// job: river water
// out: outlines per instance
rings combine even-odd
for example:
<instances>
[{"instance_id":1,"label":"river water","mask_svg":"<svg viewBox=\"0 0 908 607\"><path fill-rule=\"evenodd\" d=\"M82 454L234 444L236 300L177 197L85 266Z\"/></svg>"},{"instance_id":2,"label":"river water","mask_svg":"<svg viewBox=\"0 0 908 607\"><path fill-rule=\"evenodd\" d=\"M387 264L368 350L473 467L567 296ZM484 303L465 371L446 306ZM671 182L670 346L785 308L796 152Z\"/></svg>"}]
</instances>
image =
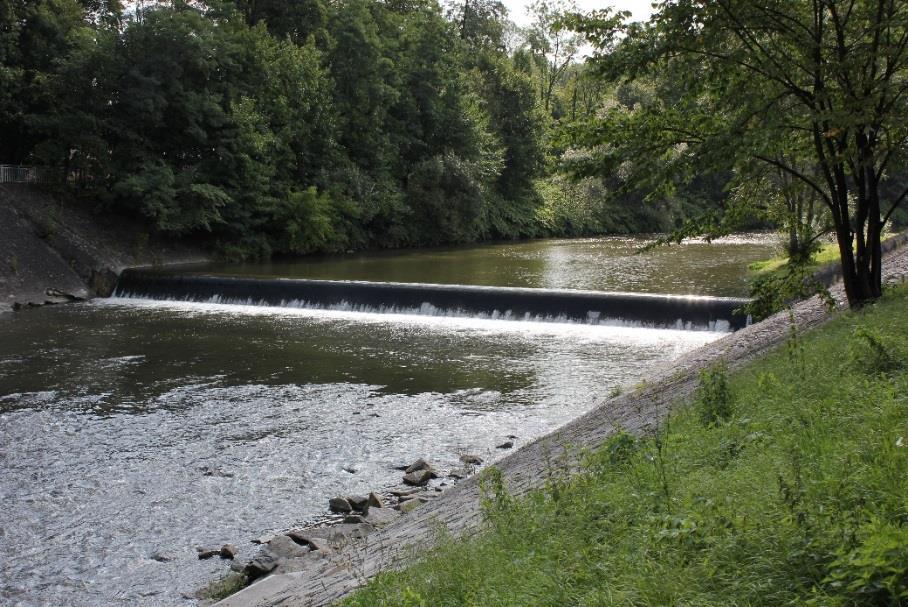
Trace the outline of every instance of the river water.
<instances>
[{"instance_id":1,"label":"river water","mask_svg":"<svg viewBox=\"0 0 908 607\"><path fill-rule=\"evenodd\" d=\"M641 237L625 237L543 240L465 248L447 248L363 253L337 257L309 258L302 261L202 266L207 272L249 276L456 284L677 294L683 295L746 296L748 292L747 264L777 254L778 237L762 234L747 234L727 237L710 243L695 241L657 248L644 254L637 253L649 241Z\"/></svg>"},{"instance_id":2,"label":"river water","mask_svg":"<svg viewBox=\"0 0 908 607\"><path fill-rule=\"evenodd\" d=\"M719 337L719 333L616 327L109 299L0 315L0 605L191 605L183 596L226 570L224 562L196 560L195 547L235 543L245 558L254 555L253 537L323 515L329 496L386 488L400 482L396 467L424 456L443 470L455 467L460 453L475 453L492 460L505 452L494 447L513 434L518 447L590 409L616 386L628 386L679 355ZM648 282L617 278L608 251L627 251L633 244L624 239L546 241L424 253L362 256L339 260L239 268L246 274L585 288L741 295L745 263L772 253L771 240L743 238L719 244L679 247L654 270L640 257L615 253L643 266Z\"/></svg>"}]
</instances>

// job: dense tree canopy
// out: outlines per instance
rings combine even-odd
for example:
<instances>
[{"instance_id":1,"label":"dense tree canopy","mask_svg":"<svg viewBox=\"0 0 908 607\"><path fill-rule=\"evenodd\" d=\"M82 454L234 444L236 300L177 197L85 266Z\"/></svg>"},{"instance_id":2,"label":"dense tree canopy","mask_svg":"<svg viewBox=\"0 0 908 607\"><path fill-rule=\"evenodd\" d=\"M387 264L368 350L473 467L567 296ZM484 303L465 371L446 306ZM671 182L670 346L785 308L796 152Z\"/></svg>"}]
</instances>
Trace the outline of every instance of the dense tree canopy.
<instances>
[{"instance_id":1,"label":"dense tree canopy","mask_svg":"<svg viewBox=\"0 0 908 607\"><path fill-rule=\"evenodd\" d=\"M692 84L686 72L666 72L629 84L611 83L579 58L580 38L564 28L572 4L556 0L537 1L531 8L532 26L520 31L498 0L457 0L444 9L434 0L369 0L280 2L275 0L146 1L124 7L118 0L0 0L0 162L39 165L59 188L92 201L96 208L143 217L154 231L205 241L232 259L352 249L461 243L487 239L666 230L725 204L737 167L734 156L717 147L713 166L698 167L659 126L688 120L700 133L725 115L703 83ZM656 27L637 31L613 58L641 57L644 36L669 36ZM601 22L583 26L603 50L611 50ZM571 182L556 172L566 165L582 178ZM586 133L585 138L564 138L563 132ZM744 77L730 80L744 94ZM644 144L658 151L650 155L639 153ZM685 59L686 68L708 69Z\"/></svg>"}]
</instances>

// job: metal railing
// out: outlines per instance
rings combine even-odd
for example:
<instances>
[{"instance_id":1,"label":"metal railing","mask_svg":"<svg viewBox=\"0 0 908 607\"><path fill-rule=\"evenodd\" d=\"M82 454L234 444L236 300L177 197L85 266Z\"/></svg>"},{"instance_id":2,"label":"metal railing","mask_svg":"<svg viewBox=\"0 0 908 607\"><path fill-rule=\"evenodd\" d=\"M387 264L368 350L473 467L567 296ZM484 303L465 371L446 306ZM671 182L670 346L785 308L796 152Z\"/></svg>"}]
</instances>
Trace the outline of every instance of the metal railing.
<instances>
[{"instance_id":1,"label":"metal railing","mask_svg":"<svg viewBox=\"0 0 908 607\"><path fill-rule=\"evenodd\" d=\"M42 181L42 175L43 171L40 171L38 167L17 165L8 165L0 164L0 183L38 183Z\"/></svg>"}]
</instances>

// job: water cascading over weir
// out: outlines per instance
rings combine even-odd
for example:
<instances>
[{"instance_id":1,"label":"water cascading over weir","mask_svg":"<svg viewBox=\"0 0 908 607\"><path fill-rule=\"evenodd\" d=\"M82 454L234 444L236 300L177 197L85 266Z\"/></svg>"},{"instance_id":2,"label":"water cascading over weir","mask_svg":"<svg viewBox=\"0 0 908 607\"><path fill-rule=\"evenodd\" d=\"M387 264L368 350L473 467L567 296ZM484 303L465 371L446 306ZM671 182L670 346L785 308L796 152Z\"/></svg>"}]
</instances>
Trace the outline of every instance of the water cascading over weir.
<instances>
[{"instance_id":1,"label":"water cascading over weir","mask_svg":"<svg viewBox=\"0 0 908 607\"><path fill-rule=\"evenodd\" d=\"M490 318L495 319L610 324L664 328L723 331L736 330L748 324L748 317L736 311L749 300L737 298L548 289L409 283L291 279L266 279L217 276L153 269L127 269L121 275L114 293L114 297L189 302L270 306L379 313Z\"/></svg>"}]
</instances>

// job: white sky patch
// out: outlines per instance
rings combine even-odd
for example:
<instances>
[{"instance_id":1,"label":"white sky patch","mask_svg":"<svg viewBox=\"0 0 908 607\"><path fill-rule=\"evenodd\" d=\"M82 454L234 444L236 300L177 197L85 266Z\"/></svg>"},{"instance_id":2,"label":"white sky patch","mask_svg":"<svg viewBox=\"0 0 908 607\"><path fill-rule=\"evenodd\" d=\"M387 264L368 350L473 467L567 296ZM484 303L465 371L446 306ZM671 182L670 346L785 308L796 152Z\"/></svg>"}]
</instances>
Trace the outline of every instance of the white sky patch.
<instances>
[{"instance_id":1,"label":"white sky patch","mask_svg":"<svg viewBox=\"0 0 908 607\"><path fill-rule=\"evenodd\" d=\"M626 10L632 12L632 21L643 21L648 20L653 11L652 6L652 0L576 0L578 8L583 12L600 9L610 6L614 7L618 10ZM509 11L509 18L522 27L530 24L531 18L527 13L527 8L532 0L502 0Z\"/></svg>"}]
</instances>

